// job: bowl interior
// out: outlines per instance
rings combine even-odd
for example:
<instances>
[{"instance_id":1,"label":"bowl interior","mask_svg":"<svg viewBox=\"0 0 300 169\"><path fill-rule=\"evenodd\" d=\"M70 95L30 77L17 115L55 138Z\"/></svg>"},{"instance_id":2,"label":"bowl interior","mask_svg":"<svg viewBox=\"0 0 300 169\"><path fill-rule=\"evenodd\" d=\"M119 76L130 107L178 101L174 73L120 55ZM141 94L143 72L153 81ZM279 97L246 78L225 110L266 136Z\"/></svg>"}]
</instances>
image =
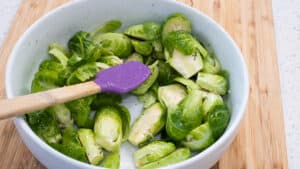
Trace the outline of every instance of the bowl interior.
<instances>
[{"instance_id":1,"label":"bowl interior","mask_svg":"<svg viewBox=\"0 0 300 169\"><path fill-rule=\"evenodd\" d=\"M210 19L196 10L170 0L155 0L149 1L145 0L109 1L84 0L61 7L35 23L21 38L15 47L10 57L6 72L6 91L9 98L29 93L31 82L40 62L47 58L48 43L57 42L65 45L72 35L80 30L89 31L109 20L119 20L123 22L122 30L130 25L147 21L153 21L162 22L168 15L176 12L180 12L186 15L192 23L193 27L193 34L208 47L212 49L222 64L222 67L230 73L230 92L228 99L232 112L230 123L224 135L213 146L193 158L200 158L210 151L209 149L217 148L217 144L222 146L222 142L229 139L225 137L231 137L240 122L248 96L248 79L245 64L238 49L232 40L223 29ZM121 168L133 168L133 162L131 153L135 150L128 143L122 146L122 159ZM130 110L134 118L142 111L142 104L136 104L136 98L131 96L125 96L124 103ZM33 133L22 117L18 117L17 123L23 123L23 130ZM51 149L47 145L45 149ZM38 138L31 138L36 141Z\"/></svg>"}]
</instances>

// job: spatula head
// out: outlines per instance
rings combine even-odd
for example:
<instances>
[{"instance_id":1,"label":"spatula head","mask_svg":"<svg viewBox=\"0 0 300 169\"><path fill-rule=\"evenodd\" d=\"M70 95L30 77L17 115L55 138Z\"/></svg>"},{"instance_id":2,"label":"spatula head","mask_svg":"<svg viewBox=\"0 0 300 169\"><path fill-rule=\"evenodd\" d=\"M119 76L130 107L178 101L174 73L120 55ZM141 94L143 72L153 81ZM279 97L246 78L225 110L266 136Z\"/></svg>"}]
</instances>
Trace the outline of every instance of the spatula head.
<instances>
[{"instance_id":1,"label":"spatula head","mask_svg":"<svg viewBox=\"0 0 300 169\"><path fill-rule=\"evenodd\" d=\"M100 86L102 92L122 93L126 93L137 87L141 84L150 76L151 72L149 68L145 65L139 62L135 61L130 61L132 62L127 62L101 71L98 73L94 82Z\"/></svg>"}]
</instances>

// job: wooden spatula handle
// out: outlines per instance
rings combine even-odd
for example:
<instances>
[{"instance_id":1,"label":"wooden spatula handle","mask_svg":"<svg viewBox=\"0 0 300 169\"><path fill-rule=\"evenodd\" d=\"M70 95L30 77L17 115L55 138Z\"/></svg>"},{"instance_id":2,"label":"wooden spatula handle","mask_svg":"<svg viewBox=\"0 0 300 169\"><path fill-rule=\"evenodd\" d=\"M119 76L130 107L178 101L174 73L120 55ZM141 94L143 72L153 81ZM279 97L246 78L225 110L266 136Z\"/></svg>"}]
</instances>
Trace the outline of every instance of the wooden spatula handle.
<instances>
[{"instance_id":1,"label":"wooden spatula handle","mask_svg":"<svg viewBox=\"0 0 300 169\"><path fill-rule=\"evenodd\" d=\"M0 119L3 119L19 115L38 110L43 109L56 104L62 103L83 97L98 93L102 90L97 84L92 81L88 82L60 88L58 88L42 92L31 94L24 96L19 96L12 99L0 100Z\"/></svg>"}]
</instances>

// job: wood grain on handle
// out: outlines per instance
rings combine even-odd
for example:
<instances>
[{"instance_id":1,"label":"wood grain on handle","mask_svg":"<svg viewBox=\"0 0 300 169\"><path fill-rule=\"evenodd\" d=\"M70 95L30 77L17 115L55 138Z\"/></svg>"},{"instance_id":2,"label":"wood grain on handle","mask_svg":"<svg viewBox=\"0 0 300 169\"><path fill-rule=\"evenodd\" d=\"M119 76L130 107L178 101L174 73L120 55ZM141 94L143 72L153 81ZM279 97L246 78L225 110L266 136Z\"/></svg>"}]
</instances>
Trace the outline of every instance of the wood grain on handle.
<instances>
[{"instance_id":1,"label":"wood grain on handle","mask_svg":"<svg viewBox=\"0 0 300 169\"><path fill-rule=\"evenodd\" d=\"M42 92L35 93L24 96L19 96L12 99L0 100L0 119L3 119L15 116L34 111L42 109L57 104L62 103L83 97L98 93L101 89L97 84L92 81L88 82L60 88L58 88Z\"/></svg>"}]
</instances>

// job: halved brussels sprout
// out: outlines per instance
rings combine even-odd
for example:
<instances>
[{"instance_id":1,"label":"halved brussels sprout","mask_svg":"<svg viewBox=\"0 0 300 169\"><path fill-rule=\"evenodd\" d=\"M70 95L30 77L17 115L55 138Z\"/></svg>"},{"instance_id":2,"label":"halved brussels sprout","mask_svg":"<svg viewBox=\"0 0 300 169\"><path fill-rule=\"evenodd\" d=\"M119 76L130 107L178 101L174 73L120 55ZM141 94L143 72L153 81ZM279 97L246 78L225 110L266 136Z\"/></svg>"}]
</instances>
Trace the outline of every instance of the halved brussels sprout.
<instances>
[{"instance_id":1,"label":"halved brussels sprout","mask_svg":"<svg viewBox=\"0 0 300 169\"><path fill-rule=\"evenodd\" d=\"M85 150L87 156L90 163L94 165L98 165L103 158L103 152L101 148L101 147L98 146L95 141L95 136L92 130L90 129L84 129L82 128L77 131L79 139L81 143Z\"/></svg>"},{"instance_id":2,"label":"halved brussels sprout","mask_svg":"<svg viewBox=\"0 0 300 169\"><path fill-rule=\"evenodd\" d=\"M158 39L151 41L153 48L154 53L153 51L153 53L154 57L158 59L165 60L164 51L164 49L161 39Z\"/></svg>"},{"instance_id":3,"label":"halved brussels sprout","mask_svg":"<svg viewBox=\"0 0 300 169\"><path fill-rule=\"evenodd\" d=\"M123 136L122 140L123 142L127 140L129 135L130 130L130 126L131 116L129 111L125 106L119 105L117 107L119 111L119 113L122 119L122 130Z\"/></svg>"},{"instance_id":4,"label":"halved brussels sprout","mask_svg":"<svg viewBox=\"0 0 300 169\"><path fill-rule=\"evenodd\" d=\"M200 88L201 87L192 80L188 79L187 79L180 77L178 77L173 80L175 81L182 84L186 86L188 90L188 92L190 92L194 90L199 90Z\"/></svg>"},{"instance_id":5,"label":"halved brussels sprout","mask_svg":"<svg viewBox=\"0 0 300 169\"><path fill-rule=\"evenodd\" d=\"M114 32L121 28L122 24L122 22L117 20L111 20L109 21L108 21L103 24L94 30L91 36L94 37L96 35L103 33Z\"/></svg>"},{"instance_id":6,"label":"halved brussels sprout","mask_svg":"<svg viewBox=\"0 0 300 169\"><path fill-rule=\"evenodd\" d=\"M63 104L60 104L52 106L48 108L47 107L47 111L49 111L51 113L55 114L57 120L58 120L60 127L64 128L73 126L73 121L71 117L71 113L69 109Z\"/></svg>"},{"instance_id":7,"label":"halved brussels sprout","mask_svg":"<svg viewBox=\"0 0 300 169\"><path fill-rule=\"evenodd\" d=\"M157 62L156 62L149 66L149 67L151 71L151 74L149 78L148 76L148 79L142 83L142 84L132 91L132 93L139 95L141 95L147 92L148 90L153 84L156 80L158 76L159 72L157 65Z\"/></svg>"},{"instance_id":8,"label":"halved brussels sprout","mask_svg":"<svg viewBox=\"0 0 300 169\"><path fill-rule=\"evenodd\" d=\"M177 74L175 70L167 63L163 61L159 60L158 62L158 66L159 72L158 78L157 80L160 85L167 85L172 83L174 78Z\"/></svg>"},{"instance_id":9,"label":"halved brussels sprout","mask_svg":"<svg viewBox=\"0 0 300 169\"><path fill-rule=\"evenodd\" d=\"M48 143L58 143L62 138L58 124L54 114L48 111L40 110L42 111L38 111L30 113L29 112L26 116L26 119L29 125L34 132L40 137Z\"/></svg>"},{"instance_id":10,"label":"halved brussels sprout","mask_svg":"<svg viewBox=\"0 0 300 169\"><path fill-rule=\"evenodd\" d=\"M49 59L51 60L46 60L41 63L39 69L39 71L37 72L35 77L33 81L38 84L34 84L37 85L38 85L40 89L38 90L46 90L42 88L44 87L42 86L47 86L51 84L54 84L58 86L63 86L65 85L65 81L68 76L69 72L69 68L68 67L64 67L60 62L53 60L55 59Z\"/></svg>"},{"instance_id":11,"label":"halved brussels sprout","mask_svg":"<svg viewBox=\"0 0 300 169\"><path fill-rule=\"evenodd\" d=\"M101 56L103 49L89 40L89 34L90 33L81 31L79 32L78 32L70 39L68 43L68 47L70 51L71 55L70 59L68 61L68 65L73 67L77 67L83 64L85 64L89 62L94 62Z\"/></svg>"},{"instance_id":12,"label":"halved brussels sprout","mask_svg":"<svg viewBox=\"0 0 300 169\"><path fill-rule=\"evenodd\" d=\"M217 105L219 106L215 106L209 113L208 111L208 123L210 126L210 127L212 130L214 138L217 139L222 135L227 127L228 124L230 119L230 113L228 107L225 105Z\"/></svg>"},{"instance_id":13,"label":"halved brussels sprout","mask_svg":"<svg viewBox=\"0 0 300 169\"><path fill-rule=\"evenodd\" d=\"M211 54L212 55L207 55L207 56L203 58L204 67L203 68L203 72L208 73L216 74L220 72L221 70L221 66L219 62L215 56Z\"/></svg>"},{"instance_id":14,"label":"halved brussels sprout","mask_svg":"<svg viewBox=\"0 0 300 169\"><path fill-rule=\"evenodd\" d=\"M41 70L35 73L33 81L32 80L31 91L33 93L38 92L55 88L59 87L58 86L57 82L59 81L59 77L57 72L48 70Z\"/></svg>"},{"instance_id":15,"label":"halved brussels sprout","mask_svg":"<svg viewBox=\"0 0 300 169\"><path fill-rule=\"evenodd\" d=\"M131 61L138 61L142 63L143 63L143 56L137 53L132 53L127 59L126 61L128 62Z\"/></svg>"},{"instance_id":16,"label":"halved brussels sprout","mask_svg":"<svg viewBox=\"0 0 300 169\"><path fill-rule=\"evenodd\" d=\"M78 138L78 135L76 131L71 127L70 128L66 128L63 133L62 140L60 144L56 143L50 144L52 147L64 154L74 159L84 162L88 162L88 159L87 159L85 150L82 146Z\"/></svg>"},{"instance_id":17,"label":"halved brussels sprout","mask_svg":"<svg viewBox=\"0 0 300 169\"><path fill-rule=\"evenodd\" d=\"M94 77L95 77L98 71L100 70L97 65L96 62L90 62L92 63L88 63L79 67L71 74L67 80L67 84L69 85L78 83L83 82L89 80Z\"/></svg>"},{"instance_id":18,"label":"halved brussels sprout","mask_svg":"<svg viewBox=\"0 0 300 169\"><path fill-rule=\"evenodd\" d=\"M157 101L156 95L154 91L150 90L151 91L147 91L145 94L138 96L139 101L143 102L144 104L144 108L147 108L153 104Z\"/></svg>"},{"instance_id":19,"label":"halved brussels sprout","mask_svg":"<svg viewBox=\"0 0 300 169\"><path fill-rule=\"evenodd\" d=\"M131 40L133 46L136 52L144 56L149 56L152 52L153 48L151 42L147 41L141 41L135 40Z\"/></svg>"},{"instance_id":20,"label":"halved brussels sprout","mask_svg":"<svg viewBox=\"0 0 300 169\"><path fill-rule=\"evenodd\" d=\"M214 93L207 92L203 91L201 91L204 99L203 98L203 103L202 108L204 116L207 116L207 113L213 109L214 109L215 106L220 105L224 105L223 98L221 96Z\"/></svg>"},{"instance_id":21,"label":"halved brussels sprout","mask_svg":"<svg viewBox=\"0 0 300 169\"><path fill-rule=\"evenodd\" d=\"M175 151L176 148L175 145L171 142L157 141L153 141L155 142L152 142L138 150L134 153L134 159L137 167L139 168L147 164L158 160L174 151Z\"/></svg>"},{"instance_id":22,"label":"halved brussels sprout","mask_svg":"<svg viewBox=\"0 0 300 169\"><path fill-rule=\"evenodd\" d=\"M184 31L188 33L191 33L192 28L191 24L187 18L182 14L178 13L170 15L164 23L162 29L162 38L165 39L170 32L179 31Z\"/></svg>"},{"instance_id":23,"label":"halved brussels sprout","mask_svg":"<svg viewBox=\"0 0 300 169\"><path fill-rule=\"evenodd\" d=\"M196 81L199 86L204 89L217 94L223 95L227 93L228 89L228 82L223 76L212 74L207 73L203 73L199 72L197 77L197 81Z\"/></svg>"},{"instance_id":24,"label":"halved brussels sprout","mask_svg":"<svg viewBox=\"0 0 300 169\"><path fill-rule=\"evenodd\" d=\"M163 52L163 46L161 40L157 39L155 40L154 40L151 42L154 50L156 52ZM159 58L162 59L164 58Z\"/></svg>"},{"instance_id":25,"label":"halved brussels sprout","mask_svg":"<svg viewBox=\"0 0 300 169\"><path fill-rule=\"evenodd\" d=\"M129 56L132 52L132 45L130 39L124 35L120 33L103 33L105 34L100 34L94 37L93 42L101 46L101 47L110 51L115 55L119 57L125 57Z\"/></svg>"},{"instance_id":26,"label":"halved brussels sprout","mask_svg":"<svg viewBox=\"0 0 300 169\"><path fill-rule=\"evenodd\" d=\"M104 159L103 164L102 162L101 166L106 168L109 169L119 169L120 165L120 154L119 150L114 152L113 152L107 155L106 156Z\"/></svg>"},{"instance_id":27,"label":"halved brussels sprout","mask_svg":"<svg viewBox=\"0 0 300 169\"><path fill-rule=\"evenodd\" d=\"M123 106L117 105L113 105L115 106L105 106L101 107L99 111L96 114L94 129L96 141L96 143L100 145L105 149L108 151L113 152L119 150L121 143L127 139L129 133L130 127L130 114L128 110Z\"/></svg>"},{"instance_id":28,"label":"halved brussels sprout","mask_svg":"<svg viewBox=\"0 0 300 169\"><path fill-rule=\"evenodd\" d=\"M56 46L52 46L50 47L49 48L49 54L53 57L54 57L65 67L67 66L68 62L68 58L65 54L63 50L64 49L59 48L61 47Z\"/></svg>"},{"instance_id":29,"label":"halved brussels sprout","mask_svg":"<svg viewBox=\"0 0 300 169\"><path fill-rule=\"evenodd\" d=\"M154 169L166 166L180 162L185 160L189 158L190 156L190 150L187 148L179 148L170 154L156 161L145 165L139 168L142 169Z\"/></svg>"},{"instance_id":30,"label":"halved brussels sprout","mask_svg":"<svg viewBox=\"0 0 300 169\"><path fill-rule=\"evenodd\" d=\"M153 22L147 22L143 24L134 25L126 29L124 33L129 36L132 37L142 40L151 40L158 39L160 35L160 31L161 27L160 24Z\"/></svg>"},{"instance_id":31,"label":"halved brussels sprout","mask_svg":"<svg viewBox=\"0 0 300 169\"><path fill-rule=\"evenodd\" d=\"M191 77L201 70L203 68L203 64L202 59L200 54L196 52L194 55L185 55L179 51L178 50L174 50L172 55L169 61L169 64L179 73L184 77L186 78L190 78Z\"/></svg>"},{"instance_id":32,"label":"halved brussels sprout","mask_svg":"<svg viewBox=\"0 0 300 169\"><path fill-rule=\"evenodd\" d=\"M115 66L123 63L123 60L116 56L104 56L100 57L98 61L102 63L106 64L110 66Z\"/></svg>"},{"instance_id":33,"label":"halved brussels sprout","mask_svg":"<svg viewBox=\"0 0 300 169\"><path fill-rule=\"evenodd\" d=\"M128 139L129 142L134 145L138 145L144 142L153 137L162 129L165 124L166 117L166 113L160 103L156 103L144 110L142 114L136 119L131 128Z\"/></svg>"},{"instance_id":34,"label":"halved brussels sprout","mask_svg":"<svg viewBox=\"0 0 300 169\"><path fill-rule=\"evenodd\" d=\"M113 152L119 150L122 140L123 136L122 129L122 119L119 114L118 109L115 108L110 106L107 106L102 108L98 111L96 116L94 128L96 143L108 151Z\"/></svg>"},{"instance_id":35,"label":"halved brussels sprout","mask_svg":"<svg viewBox=\"0 0 300 169\"><path fill-rule=\"evenodd\" d=\"M171 111L176 108L179 103L185 98L187 94L184 87L178 84L174 84L170 85L164 86L158 88L158 98L161 104L169 110L167 111Z\"/></svg>"},{"instance_id":36,"label":"halved brussels sprout","mask_svg":"<svg viewBox=\"0 0 300 169\"><path fill-rule=\"evenodd\" d=\"M202 102L203 97L201 92L197 90L194 90L188 94L180 103L175 110L171 111L168 112L167 122L166 125L166 129L168 136L172 138L174 140L179 141L183 139L189 132L191 130L201 124L201 123L203 119L203 114L201 110Z\"/></svg>"},{"instance_id":37,"label":"halved brussels sprout","mask_svg":"<svg viewBox=\"0 0 300 169\"><path fill-rule=\"evenodd\" d=\"M182 144L189 148L190 150L195 151L201 151L205 149L215 142L214 141L213 133L208 123L205 123L197 127L191 131L189 133L182 142Z\"/></svg>"},{"instance_id":38,"label":"halved brussels sprout","mask_svg":"<svg viewBox=\"0 0 300 169\"><path fill-rule=\"evenodd\" d=\"M82 127L90 127L90 124L91 120L89 119L91 111L91 109L90 107L92 103L95 98L95 95L91 95L93 96L90 96L82 98L66 103L66 105L71 112L72 116L72 117L77 125L77 126Z\"/></svg>"},{"instance_id":39,"label":"halved brussels sprout","mask_svg":"<svg viewBox=\"0 0 300 169\"><path fill-rule=\"evenodd\" d=\"M200 43L191 35L185 32L179 31L177 32L171 32L166 38L164 42L165 48L165 56L170 65L185 78L189 78L198 72L203 68L203 63L199 47L201 47Z\"/></svg>"}]
</instances>

